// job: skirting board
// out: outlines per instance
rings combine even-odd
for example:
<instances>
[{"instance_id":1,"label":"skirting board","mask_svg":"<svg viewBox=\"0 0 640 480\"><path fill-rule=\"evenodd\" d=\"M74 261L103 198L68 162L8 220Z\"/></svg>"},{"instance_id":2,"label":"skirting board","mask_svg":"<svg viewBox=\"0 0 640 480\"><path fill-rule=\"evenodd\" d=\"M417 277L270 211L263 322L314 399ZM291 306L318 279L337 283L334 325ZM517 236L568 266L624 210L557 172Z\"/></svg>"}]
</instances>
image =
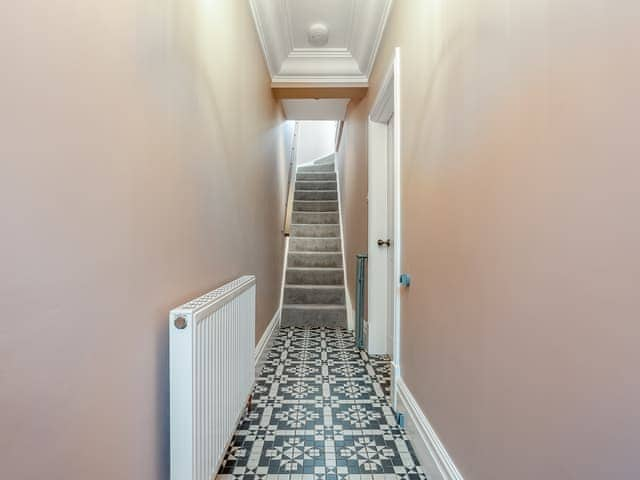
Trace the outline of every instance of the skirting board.
<instances>
[{"instance_id":1,"label":"skirting board","mask_svg":"<svg viewBox=\"0 0 640 480\"><path fill-rule=\"evenodd\" d=\"M255 348L255 358L254 358L256 369L261 364L263 360L263 356L268 352L267 348L270 343L273 334L277 331L280 324L281 316L281 310L282 309L278 308L259 341Z\"/></svg>"},{"instance_id":2,"label":"skirting board","mask_svg":"<svg viewBox=\"0 0 640 480\"><path fill-rule=\"evenodd\" d=\"M439 478L443 480L463 480L463 478L422 410L417 403L411 392L401 378L398 378L396 384L398 396L398 411L407 413L407 422L406 429L418 457L428 478L435 480Z\"/></svg>"},{"instance_id":3,"label":"skirting board","mask_svg":"<svg viewBox=\"0 0 640 480\"><path fill-rule=\"evenodd\" d=\"M345 285L346 300L347 322L347 326L348 330L353 331L355 330L355 311L353 307L350 294L349 289L347 285Z\"/></svg>"}]
</instances>

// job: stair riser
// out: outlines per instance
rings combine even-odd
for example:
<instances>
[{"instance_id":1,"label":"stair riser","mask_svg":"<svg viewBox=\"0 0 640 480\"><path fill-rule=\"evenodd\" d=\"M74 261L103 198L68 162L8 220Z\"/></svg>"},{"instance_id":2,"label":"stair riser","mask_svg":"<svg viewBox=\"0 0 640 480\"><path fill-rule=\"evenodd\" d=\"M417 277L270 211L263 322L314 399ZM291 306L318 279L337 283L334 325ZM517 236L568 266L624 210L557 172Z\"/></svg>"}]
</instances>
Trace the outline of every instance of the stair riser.
<instances>
[{"instance_id":1,"label":"stair riser","mask_svg":"<svg viewBox=\"0 0 640 480\"><path fill-rule=\"evenodd\" d=\"M338 309L326 311L319 310L289 309L285 308L283 310L281 324L285 326L311 327L322 326L333 328L347 328L346 313L346 309Z\"/></svg>"},{"instance_id":2,"label":"stair riser","mask_svg":"<svg viewBox=\"0 0 640 480\"><path fill-rule=\"evenodd\" d=\"M338 212L293 212L292 219L292 224L339 224L339 217Z\"/></svg>"},{"instance_id":3,"label":"stair riser","mask_svg":"<svg viewBox=\"0 0 640 480\"><path fill-rule=\"evenodd\" d=\"M331 268L342 267L342 255L337 253L333 254L327 253L323 253L309 254L293 252L289 254L288 261L288 266L293 267L327 267Z\"/></svg>"},{"instance_id":4,"label":"stair riser","mask_svg":"<svg viewBox=\"0 0 640 480\"><path fill-rule=\"evenodd\" d=\"M337 191L332 190L326 191L318 191L316 190L302 191L299 190L294 192L294 200L305 200L309 201L314 200L337 200Z\"/></svg>"},{"instance_id":5,"label":"stair riser","mask_svg":"<svg viewBox=\"0 0 640 480\"><path fill-rule=\"evenodd\" d=\"M336 173L332 172L326 173L296 173L296 181L336 181Z\"/></svg>"},{"instance_id":6,"label":"stair riser","mask_svg":"<svg viewBox=\"0 0 640 480\"><path fill-rule=\"evenodd\" d=\"M308 173L331 172L335 172L335 167L334 163L327 163L329 164L318 165L304 166L298 167L298 172L303 173Z\"/></svg>"},{"instance_id":7,"label":"stair riser","mask_svg":"<svg viewBox=\"0 0 640 480\"><path fill-rule=\"evenodd\" d=\"M331 224L327 225L317 224L311 225L291 225L291 235L292 239L295 237L338 237L340 234L339 225L335 225Z\"/></svg>"},{"instance_id":8,"label":"stair riser","mask_svg":"<svg viewBox=\"0 0 640 480\"><path fill-rule=\"evenodd\" d=\"M341 243L339 238L331 239L333 238L313 238L309 239L303 238L294 238L296 237L290 239L289 250L293 252L323 252L321 251L332 252L341 251Z\"/></svg>"},{"instance_id":9,"label":"stair riser","mask_svg":"<svg viewBox=\"0 0 640 480\"><path fill-rule=\"evenodd\" d=\"M342 270L330 270L326 269L310 270L296 270L288 269L286 275L286 284L309 285L344 285L344 276Z\"/></svg>"},{"instance_id":10,"label":"stair riser","mask_svg":"<svg viewBox=\"0 0 640 480\"><path fill-rule=\"evenodd\" d=\"M321 182L313 181L297 181L295 186L296 190L337 190L337 183L330 181Z\"/></svg>"},{"instance_id":11,"label":"stair riser","mask_svg":"<svg viewBox=\"0 0 640 480\"><path fill-rule=\"evenodd\" d=\"M344 287L332 288L310 288L286 287L284 293L284 304L315 304L338 305L345 305L345 296Z\"/></svg>"},{"instance_id":12,"label":"stair riser","mask_svg":"<svg viewBox=\"0 0 640 480\"><path fill-rule=\"evenodd\" d=\"M301 201L297 200L299 201L294 201L294 211L314 211L329 212L338 211L338 201Z\"/></svg>"}]
</instances>

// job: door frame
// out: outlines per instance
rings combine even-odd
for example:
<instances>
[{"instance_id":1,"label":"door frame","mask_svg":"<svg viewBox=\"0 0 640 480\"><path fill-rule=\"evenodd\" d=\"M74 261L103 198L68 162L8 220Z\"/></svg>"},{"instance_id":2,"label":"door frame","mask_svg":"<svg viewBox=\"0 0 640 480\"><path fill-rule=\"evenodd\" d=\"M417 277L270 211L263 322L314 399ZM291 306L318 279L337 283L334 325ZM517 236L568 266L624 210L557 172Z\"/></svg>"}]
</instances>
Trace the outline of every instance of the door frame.
<instances>
[{"instance_id":1,"label":"door frame","mask_svg":"<svg viewBox=\"0 0 640 480\"><path fill-rule=\"evenodd\" d=\"M393 267L394 271L389 273L394 279L394 288L390 295L393 306L393 316L391 320L393 332L392 370L391 375L391 399L393 407L396 408L396 383L400 375L401 346L400 341L401 312L399 279L401 268L400 264L402 243L401 234L401 184L400 175L401 157L400 72L400 47L395 47L393 56L375 100L370 110L368 121L368 162L389 162L387 147L388 121L393 118L393 224L392 229L393 253ZM377 239L368 238L369 245L374 245ZM369 236L374 234L369 230Z\"/></svg>"}]
</instances>

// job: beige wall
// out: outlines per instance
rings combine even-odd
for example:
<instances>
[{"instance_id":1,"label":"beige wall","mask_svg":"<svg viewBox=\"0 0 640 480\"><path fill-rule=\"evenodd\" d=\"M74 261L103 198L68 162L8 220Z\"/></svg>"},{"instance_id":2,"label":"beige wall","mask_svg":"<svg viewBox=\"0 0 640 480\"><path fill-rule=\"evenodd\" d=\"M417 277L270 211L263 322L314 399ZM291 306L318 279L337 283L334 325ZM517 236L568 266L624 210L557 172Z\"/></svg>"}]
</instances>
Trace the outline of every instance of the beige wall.
<instances>
[{"instance_id":1,"label":"beige wall","mask_svg":"<svg viewBox=\"0 0 640 480\"><path fill-rule=\"evenodd\" d=\"M260 336L277 308L284 243L280 233L285 195L286 168L280 110L270 93L269 80L247 3L234 0L207 2L191 0L156 2L141 0L44 2L24 0L4 4L0 18L0 227L1 233L0 334L0 477L15 479L159 480L168 478L168 309L242 274L256 273L258 282L256 336Z\"/></svg>"},{"instance_id":2,"label":"beige wall","mask_svg":"<svg viewBox=\"0 0 640 480\"><path fill-rule=\"evenodd\" d=\"M639 2L627 1L567 0L550 2L535 0L396 0L365 103L371 104L396 46L401 47L403 269L413 275L413 284L402 296L402 375L467 480L499 480L637 478L640 471L640 417L639 346L640 223L637 216L640 203L640 137L637 132L640 101ZM345 168L359 169L359 175L342 172L346 211L362 212L366 180L364 155L357 150L346 158ZM350 112L349 142L367 143L361 124L367 114L359 108ZM364 245L365 226L360 222L357 229L346 225L347 245Z\"/></svg>"},{"instance_id":3,"label":"beige wall","mask_svg":"<svg viewBox=\"0 0 640 480\"><path fill-rule=\"evenodd\" d=\"M367 87L308 87L304 86L296 87L280 87L274 86L273 91L276 98L282 99L305 98L317 99L322 98L334 99L341 98L361 99L367 94Z\"/></svg>"},{"instance_id":4,"label":"beige wall","mask_svg":"<svg viewBox=\"0 0 640 480\"><path fill-rule=\"evenodd\" d=\"M344 124L337 156L338 172L339 176L344 235L344 246L346 263L347 287L355 310L356 294L356 254L367 252L367 191L368 187L366 146L366 137L368 105L366 101L351 100L347 108L347 120Z\"/></svg>"}]
</instances>

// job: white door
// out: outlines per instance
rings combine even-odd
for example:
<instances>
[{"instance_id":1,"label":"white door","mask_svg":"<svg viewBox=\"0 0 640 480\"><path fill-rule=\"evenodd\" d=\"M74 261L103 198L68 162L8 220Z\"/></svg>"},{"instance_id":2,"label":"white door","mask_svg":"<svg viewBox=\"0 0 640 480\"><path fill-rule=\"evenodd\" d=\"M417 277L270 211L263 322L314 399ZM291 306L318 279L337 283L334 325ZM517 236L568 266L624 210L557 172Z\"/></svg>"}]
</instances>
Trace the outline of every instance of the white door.
<instances>
[{"instance_id":1,"label":"white door","mask_svg":"<svg viewBox=\"0 0 640 480\"><path fill-rule=\"evenodd\" d=\"M399 85L400 65L400 50L396 47L394 57L371 109L368 125L369 129L368 152L369 183L368 200L369 209L368 218L369 231L368 238L368 251L369 257L368 272L368 351L373 354L388 354L391 358L391 399L393 407L396 408L397 396L396 382L400 375L400 319L399 282L400 270L401 236L400 153L400 126L398 122L400 103Z\"/></svg>"},{"instance_id":2,"label":"white door","mask_svg":"<svg viewBox=\"0 0 640 480\"><path fill-rule=\"evenodd\" d=\"M387 198L386 202L387 216L387 233L386 240L390 240L390 245L386 246L387 256L387 285L386 289L387 303L386 332L386 353L391 356L393 360L394 330L394 308L395 310L394 296L397 283L394 272L395 272L394 264L395 254L394 250L395 246L395 238L393 238L394 214L394 151L394 119L392 115L387 124L387 183L386 194Z\"/></svg>"},{"instance_id":3,"label":"white door","mask_svg":"<svg viewBox=\"0 0 640 480\"><path fill-rule=\"evenodd\" d=\"M393 351L393 331L395 278L393 265L394 257L393 253L394 241L392 237L393 226L393 116L385 118L384 123L369 121L369 157L368 224L369 228L368 243L368 351L372 354L384 354L391 355Z\"/></svg>"}]
</instances>

